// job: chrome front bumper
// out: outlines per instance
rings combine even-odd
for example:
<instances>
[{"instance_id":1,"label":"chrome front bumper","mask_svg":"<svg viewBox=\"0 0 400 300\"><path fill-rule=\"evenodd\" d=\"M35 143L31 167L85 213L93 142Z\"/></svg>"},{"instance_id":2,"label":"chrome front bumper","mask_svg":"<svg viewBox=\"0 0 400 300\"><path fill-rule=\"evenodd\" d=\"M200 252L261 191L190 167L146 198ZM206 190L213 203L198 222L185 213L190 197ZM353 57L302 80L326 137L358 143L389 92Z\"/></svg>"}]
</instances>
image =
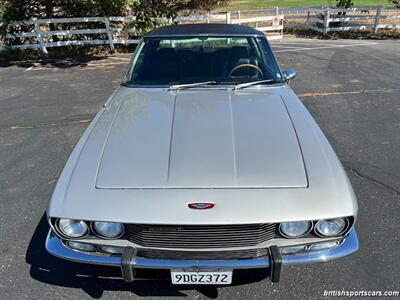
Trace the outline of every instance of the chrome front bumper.
<instances>
[{"instance_id":1,"label":"chrome front bumper","mask_svg":"<svg viewBox=\"0 0 400 300\"><path fill-rule=\"evenodd\" d=\"M132 269L138 268L149 269L171 269L202 268L241 269L262 268L268 268L272 266L271 258L269 256L251 259L229 260L164 260L143 258L134 256L127 262ZM107 256L97 255L76 251L66 247L63 243L61 239L54 235L50 229L46 242L46 248L49 253L57 257L75 262L102 265L108 266L121 267L123 263L123 256ZM282 264L296 264L322 262L337 259L351 254L357 251L359 246L356 232L353 228L348 236L341 245L331 249L292 255L282 255Z\"/></svg>"}]
</instances>

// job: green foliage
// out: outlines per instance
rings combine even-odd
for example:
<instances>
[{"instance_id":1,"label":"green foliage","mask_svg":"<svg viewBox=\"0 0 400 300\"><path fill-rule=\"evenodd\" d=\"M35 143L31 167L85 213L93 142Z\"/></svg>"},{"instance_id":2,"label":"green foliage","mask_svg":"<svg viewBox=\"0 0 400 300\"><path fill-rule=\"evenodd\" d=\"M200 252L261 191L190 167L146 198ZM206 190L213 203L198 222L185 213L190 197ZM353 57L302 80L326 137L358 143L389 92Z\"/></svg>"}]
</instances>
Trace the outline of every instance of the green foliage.
<instances>
[{"instance_id":1,"label":"green foliage","mask_svg":"<svg viewBox=\"0 0 400 300\"><path fill-rule=\"evenodd\" d=\"M400 8L400 0L389 0L388 2L392 4L397 8Z\"/></svg>"},{"instance_id":2,"label":"green foliage","mask_svg":"<svg viewBox=\"0 0 400 300\"><path fill-rule=\"evenodd\" d=\"M127 12L129 12L128 7L132 4L132 0L38 0L34 1L30 0L3 0L4 18L9 21L12 20L21 20L35 18L71 17L109 16L112 15L123 15Z\"/></svg>"},{"instance_id":3,"label":"green foliage","mask_svg":"<svg viewBox=\"0 0 400 300\"><path fill-rule=\"evenodd\" d=\"M6 1L2 1L4 2L0 2L0 37L3 37L5 35L6 31L6 23L5 17ZM1 39L0 41L1 43Z\"/></svg>"},{"instance_id":4,"label":"green foliage","mask_svg":"<svg viewBox=\"0 0 400 300\"><path fill-rule=\"evenodd\" d=\"M180 11L208 10L219 4L226 4L228 0L133 0L2 0L0 4L0 15L3 11L4 18L9 21L12 20L21 20L35 18L72 17L109 16L125 15L130 13L130 8L135 9L135 13L143 19L160 16L171 17L175 17Z\"/></svg>"},{"instance_id":5,"label":"green foliage","mask_svg":"<svg viewBox=\"0 0 400 300\"><path fill-rule=\"evenodd\" d=\"M5 2L3 1L4 2L0 2L0 23L1 21L2 20L5 8Z\"/></svg>"},{"instance_id":6,"label":"green foliage","mask_svg":"<svg viewBox=\"0 0 400 300\"><path fill-rule=\"evenodd\" d=\"M209 11L215 7L221 5L226 5L229 0L138 0L132 3L132 12L136 19L136 28L140 30L145 31L152 29L164 23L157 18L175 19L179 13L184 13L188 14L197 11Z\"/></svg>"},{"instance_id":7,"label":"green foliage","mask_svg":"<svg viewBox=\"0 0 400 300\"><path fill-rule=\"evenodd\" d=\"M346 9L351 7L355 4L351 1L353 0L336 0L336 5L338 8L342 8Z\"/></svg>"},{"instance_id":8,"label":"green foliage","mask_svg":"<svg viewBox=\"0 0 400 300\"><path fill-rule=\"evenodd\" d=\"M118 16L132 14L136 17L137 21L135 25L139 30L146 30L151 29L164 23L156 18L175 18L180 13L184 12L189 13L195 11L205 11L210 10L218 5L225 5L229 0L0 0L0 23L3 23L3 30L11 20L25 20L33 18L83 17L100 16Z\"/></svg>"}]
</instances>

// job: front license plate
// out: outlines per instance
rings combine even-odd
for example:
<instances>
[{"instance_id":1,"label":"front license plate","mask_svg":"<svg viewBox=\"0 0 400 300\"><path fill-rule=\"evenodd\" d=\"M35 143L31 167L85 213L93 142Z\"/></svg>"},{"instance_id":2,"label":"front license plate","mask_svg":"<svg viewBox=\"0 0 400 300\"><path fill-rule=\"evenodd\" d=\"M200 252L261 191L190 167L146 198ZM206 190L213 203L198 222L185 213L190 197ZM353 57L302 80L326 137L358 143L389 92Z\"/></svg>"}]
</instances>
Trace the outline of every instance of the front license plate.
<instances>
[{"instance_id":1,"label":"front license plate","mask_svg":"<svg viewBox=\"0 0 400 300\"><path fill-rule=\"evenodd\" d=\"M232 270L228 271L218 270L214 271L206 270L197 270L193 271L189 270L171 270L171 278L173 284L210 284L214 285L217 284L221 285L226 284L231 284L232 280Z\"/></svg>"}]
</instances>

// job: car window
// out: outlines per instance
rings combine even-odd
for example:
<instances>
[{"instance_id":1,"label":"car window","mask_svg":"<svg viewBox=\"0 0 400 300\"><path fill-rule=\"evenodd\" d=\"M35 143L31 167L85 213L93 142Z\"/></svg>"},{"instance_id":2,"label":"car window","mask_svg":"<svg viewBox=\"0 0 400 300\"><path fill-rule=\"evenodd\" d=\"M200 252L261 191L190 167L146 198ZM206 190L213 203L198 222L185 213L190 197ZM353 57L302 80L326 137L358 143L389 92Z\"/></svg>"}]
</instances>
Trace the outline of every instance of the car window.
<instances>
[{"instance_id":1,"label":"car window","mask_svg":"<svg viewBox=\"0 0 400 300\"><path fill-rule=\"evenodd\" d=\"M135 84L157 85L162 84L181 84L205 81L214 81L218 84L235 84L258 80L270 79L281 80L281 75L275 59L269 46L265 39L252 37L194 37L190 38L146 38L139 47L141 48L136 54L136 59L132 59L128 81Z\"/></svg>"}]
</instances>

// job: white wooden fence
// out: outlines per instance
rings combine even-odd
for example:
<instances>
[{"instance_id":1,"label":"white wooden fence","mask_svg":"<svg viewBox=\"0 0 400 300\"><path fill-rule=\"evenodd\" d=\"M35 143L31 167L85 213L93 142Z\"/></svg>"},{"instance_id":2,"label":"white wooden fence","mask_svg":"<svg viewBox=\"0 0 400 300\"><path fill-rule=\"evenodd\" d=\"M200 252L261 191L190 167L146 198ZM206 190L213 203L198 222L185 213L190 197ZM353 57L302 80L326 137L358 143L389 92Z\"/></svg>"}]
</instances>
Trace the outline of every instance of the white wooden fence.
<instances>
[{"instance_id":1,"label":"white wooden fence","mask_svg":"<svg viewBox=\"0 0 400 300\"><path fill-rule=\"evenodd\" d=\"M232 24L243 24L249 26L252 24L256 24L253 26L258 30L264 32L274 32L277 34L271 35L267 35L268 40L280 40L283 38L284 20L284 15L279 13L279 9L277 7L274 15L266 16L259 16L247 17L243 18L240 11L233 15L237 18L232 18L232 13L228 13L228 22Z\"/></svg>"},{"instance_id":2,"label":"white wooden fence","mask_svg":"<svg viewBox=\"0 0 400 300\"><path fill-rule=\"evenodd\" d=\"M123 44L125 45L138 43L140 34L129 22L135 21L135 17L130 16L124 17L97 17L75 18L35 19L27 21L15 21L10 24L16 32L6 34L5 38L12 41L8 47L12 49L31 49L40 48L44 53L48 53L47 48L75 45L73 46L88 45L109 45L112 50L116 44ZM276 9L276 14L272 16L261 16L249 18L240 18L240 14L233 16L229 13L217 14L209 14L198 16L179 17L175 20L179 23L218 22L236 24L244 24L252 26L261 31L271 33L275 32L278 34L272 35L267 35L268 39L283 39L283 15L279 15L279 11ZM56 30L50 30L50 24L69 24L72 29ZM91 23L91 28L82 29L82 25ZM20 29L30 27L31 31L23 31ZM162 20L167 23L172 23L172 20L164 19ZM125 31L125 37L120 37L122 31ZM125 24L126 30L121 27L121 23ZM55 41L54 36L56 36L61 40ZM7 47L0 47L1 51Z\"/></svg>"},{"instance_id":3,"label":"white wooden fence","mask_svg":"<svg viewBox=\"0 0 400 300\"><path fill-rule=\"evenodd\" d=\"M111 26L111 22L122 22L133 21L134 17L87 17L83 18L66 18L44 19L33 19L29 21L18 21L11 23L11 26L24 26L33 25L33 31L27 32L7 33L5 38L14 40L20 38L36 38L33 40L28 40L27 43L9 46L13 49L30 49L41 48L44 53L48 53L47 48L74 45L109 45L113 50L115 44L131 44L138 43L138 39L113 39L113 32L119 30ZM76 24L78 23L103 23L104 28L72 29L51 31L53 30L45 30L49 28L48 24ZM101 34L106 34L107 38L105 39L91 39L89 35L98 35ZM62 36L69 39L54 42L52 36ZM83 35L85 39L74 39L72 38L77 35ZM135 28L129 28L128 33L135 33Z\"/></svg>"},{"instance_id":4,"label":"white wooden fence","mask_svg":"<svg viewBox=\"0 0 400 300\"><path fill-rule=\"evenodd\" d=\"M254 27L259 30L265 32L269 40L282 39L284 27L302 27L325 34L336 31L359 30L369 29L375 32L381 29L400 29L400 9L375 7L355 7L347 10L332 8L288 8L251 11L241 11L215 14L195 15L177 18L175 21L179 23L197 23L202 22L211 23L221 23L242 24ZM115 45L122 44L128 45L138 43L140 35L132 25L135 20L131 15L124 17L96 17L74 18L36 19L25 21L18 21L11 24L10 32L5 36L6 44L13 49L30 49L39 48L46 54L48 48L75 45L106 45L113 49ZM172 23L172 20L162 19L166 23ZM0 51L6 48L1 46L0 40ZM60 30L53 30L49 28L57 28Z\"/></svg>"},{"instance_id":5,"label":"white wooden fence","mask_svg":"<svg viewBox=\"0 0 400 300\"><path fill-rule=\"evenodd\" d=\"M376 33L380 29L400 29L399 20L400 22L400 10L391 9L389 14L387 10L384 16L383 13L385 10L379 6L372 10L363 10L358 8L346 9L326 8L328 9L309 9L307 17L309 21L306 28L325 34L331 32L355 30L371 30ZM394 22L388 23L389 20Z\"/></svg>"}]
</instances>

